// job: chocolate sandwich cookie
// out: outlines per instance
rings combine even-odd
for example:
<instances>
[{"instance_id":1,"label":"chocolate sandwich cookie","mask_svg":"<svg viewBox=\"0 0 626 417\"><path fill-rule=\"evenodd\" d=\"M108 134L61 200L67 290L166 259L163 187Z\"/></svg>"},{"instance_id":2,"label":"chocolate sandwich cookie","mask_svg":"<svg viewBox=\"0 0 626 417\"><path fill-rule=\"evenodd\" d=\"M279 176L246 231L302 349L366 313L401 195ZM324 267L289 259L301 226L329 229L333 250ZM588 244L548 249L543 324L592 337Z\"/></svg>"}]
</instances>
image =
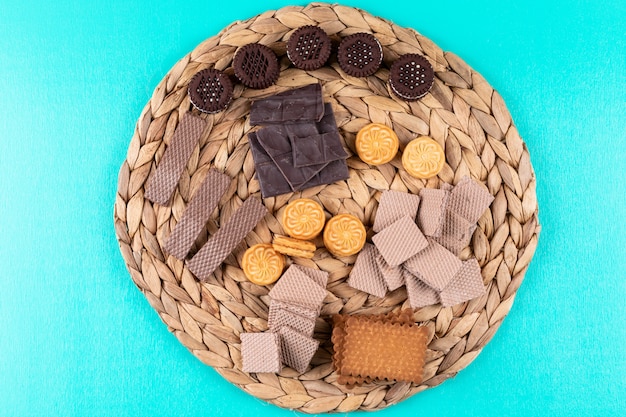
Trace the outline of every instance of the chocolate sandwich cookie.
<instances>
[{"instance_id":1,"label":"chocolate sandwich cookie","mask_svg":"<svg viewBox=\"0 0 626 417\"><path fill-rule=\"evenodd\" d=\"M287 53L288 57L295 67L301 69L309 71L317 69L323 66L329 58L331 51L331 40L324 30L316 26L308 25L299 28L292 33L287 43Z\"/></svg>"},{"instance_id":2,"label":"chocolate sandwich cookie","mask_svg":"<svg viewBox=\"0 0 626 417\"><path fill-rule=\"evenodd\" d=\"M246 86L251 88L260 89L266 88L272 85L277 81L279 74L279 68L278 59L273 50L264 45L256 43L252 43L244 46L237 51L234 57L233 62L234 71L237 78Z\"/></svg>"},{"instance_id":3,"label":"chocolate sandwich cookie","mask_svg":"<svg viewBox=\"0 0 626 417\"><path fill-rule=\"evenodd\" d=\"M188 87L188 93L191 103L199 110L206 113L216 113L225 109L232 99L233 91L233 84L229 77L221 71L214 69L206 69L197 73L191 80Z\"/></svg>"},{"instance_id":4,"label":"chocolate sandwich cookie","mask_svg":"<svg viewBox=\"0 0 626 417\"><path fill-rule=\"evenodd\" d=\"M434 81L434 72L432 67L428 60L423 56L418 54L406 54L399 57L392 65L390 69L389 84L394 94L405 100L411 101L416 100L426 95L430 90Z\"/></svg>"},{"instance_id":5,"label":"chocolate sandwich cookie","mask_svg":"<svg viewBox=\"0 0 626 417\"><path fill-rule=\"evenodd\" d=\"M377 71L381 64L383 56L381 44L376 37L368 33L358 33L345 37L341 42L338 49L338 61L341 69L349 75L356 77L365 77L373 74Z\"/></svg>"}]
</instances>

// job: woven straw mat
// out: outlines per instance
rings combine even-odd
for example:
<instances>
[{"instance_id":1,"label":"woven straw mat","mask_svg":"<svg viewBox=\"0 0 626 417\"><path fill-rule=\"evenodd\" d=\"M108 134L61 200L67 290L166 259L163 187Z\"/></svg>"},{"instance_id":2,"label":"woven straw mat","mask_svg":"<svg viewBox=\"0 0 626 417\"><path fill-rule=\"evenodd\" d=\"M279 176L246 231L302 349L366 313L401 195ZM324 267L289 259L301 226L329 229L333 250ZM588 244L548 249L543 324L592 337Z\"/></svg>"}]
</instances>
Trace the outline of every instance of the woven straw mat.
<instances>
[{"instance_id":1,"label":"woven straw mat","mask_svg":"<svg viewBox=\"0 0 626 417\"><path fill-rule=\"evenodd\" d=\"M311 4L305 7L288 7L234 23L196 47L166 74L141 114L120 172L114 213L117 238L130 275L171 332L202 362L211 366L227 380L252 395L276 405L309 413L382 409L448 379L467 366L493 337L512 305L537 245L539 229L535 181L529 154L500 95L478 74L453 53L445 52L412 29L401 27L357 9L337 5ZM382 189L418 193L422 187L438 187L443 183L455 184L465 175L484 183L496 200L482 217L463 258L475 256L481 265L487 295L447 309L437 305L415 310L414 319L430 330L423 382L417 386L405 383L377 383L350 390L336 383L337 376L332 370L329 316L335 313L376 314L409 307L404 286L380 299L350 288L345 282L356 257L337 259L329 255L318 237L316 257L291 261L330 272L328 291L314 337L323 342L307 372L300 374L287 367L278 375L242 373L239 333L266 331L270 288L249 283L238 265L247 246L271 241L273 234L284 234L279 220L282 209L292 198L307 197L318 200L330 215L345 212L356 214L370 230ZM347 161L351 170L350 180L262 200L270 212L206 283L195 279L183 262L164 254L162 246L211 167L236 178L192 250L192 256L247 197L261 198L246 134L251 129L246 117L252 100L320 80L323 85L324 101L332 103L339 129L353 156ZM201 114L210 125L192 155L169 207L154 204L144 198L145 181L159 162L181 117L191 109L186 86L195 72L212 66L233 75L231 61L237 48L254 41L270 46L280 58L281 74L276 85L264 90L247 89L236 83L233 101L225 111L212 115ZM319 25L336 41L355 32L372 32L383 45L384 63L374 76L354 79L341 71L334 57L320 70L305 72L289 65L284 46L292 31L303 25ZM437 177L425 181L410 177L402 168L399 155L391 163L373 168L357 159L354 144L357 130L372 122L388 125L398 134L402 148L417 135L429 135L445 148L446 165ZM390 64L404 53L426 54L436 71L434 87L426 97L410 103L394 97L387 85Z\"/></svg>"}]
</instances>

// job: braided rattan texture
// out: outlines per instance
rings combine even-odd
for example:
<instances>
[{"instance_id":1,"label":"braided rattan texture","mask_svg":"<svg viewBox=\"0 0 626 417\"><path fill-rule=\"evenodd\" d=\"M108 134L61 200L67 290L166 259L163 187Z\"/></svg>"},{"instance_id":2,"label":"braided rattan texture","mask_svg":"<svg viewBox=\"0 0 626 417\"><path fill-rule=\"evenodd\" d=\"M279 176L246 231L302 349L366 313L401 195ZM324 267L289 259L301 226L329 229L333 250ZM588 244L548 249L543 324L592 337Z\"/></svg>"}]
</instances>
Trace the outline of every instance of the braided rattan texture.
<instances>
[{"instance_id":1,"label":"braided rattan texture","mask_svg":"<svg viewBox=\"0 0 626 417\"><path fill-rule=\"evenodd\" d=\"M305 7L288 7L230 25L216 36L205 41L178 62L162 80L141 115L120 172L114 217L119 246L133 280L175 336L199 359L246 392L279 406L310 413L381 409L449 379L472 362L496 332L510 308L536 248L539 230L534 176L528 152L500 95L476 72L455 55L444 51L412 29L400 27L355 8L313 3ZM266 331L270 289L249 283L238 265L247 246L272 240L272 233L284 234L278 217L291 198L306 197L317 199L329 213L350 212L371 227L381 190L390 189L418 194L420 188L458 182L465 174L484 183L496 200L480 219L469 246L461 252L461 258L476 257L482 269L487 294L469 302L446 308L436 305L415 310L414 319L427 327L429 340L422 384L369 384L350 390L336 383L337 375L332 371L329 315L339 312L377 314L409 306L404 286L380 299L353 289L345 283L351 267L320 249L312 260L297 260L301 264L330 271L327 296L316 326L316 339L323 341L308 371L301 375L288 367L276 374L249 374L242 372L239 333ZM162 246L210 168L219 169L235 179L195 245L199 245L229 219L240 202L252 196L261 198L246 134L251 129L246 119L251 100L319 80L323 83L324 99L332 104L345 143L355 156L354 141L358 129L372 122L390 125L400 138L402 148L417 135L429 135L445 148L446 164L437 177L424 181L406 175L398 155L392 162L373 169L353 156L347 161L352 173L347 181L263 200L270 213L211 277L204 283L199 282L181 261L164 255ZM209 125L190 159L169 207L153 204L144 198L145 181L159 162L182 115L191 110L186 85L198 70L214 67L232 74L231 61L237 47L256 41L272 47L280 58L281 75L276 84L265 90L245 89L240 83L235 86L233 101L225 112L202 116ZM292 30L303 25L319 25L336 41L355 32L373 32L383 45L384 63L374 76L361 79L345 76L332 56L326 66L308 73L291 67L285 53L285 44ZM424 53L433 65L436 75L432 91L419 101L408 103L391 95L387 83L389 65L403 53Z\"/></svg>"}]
</instances>

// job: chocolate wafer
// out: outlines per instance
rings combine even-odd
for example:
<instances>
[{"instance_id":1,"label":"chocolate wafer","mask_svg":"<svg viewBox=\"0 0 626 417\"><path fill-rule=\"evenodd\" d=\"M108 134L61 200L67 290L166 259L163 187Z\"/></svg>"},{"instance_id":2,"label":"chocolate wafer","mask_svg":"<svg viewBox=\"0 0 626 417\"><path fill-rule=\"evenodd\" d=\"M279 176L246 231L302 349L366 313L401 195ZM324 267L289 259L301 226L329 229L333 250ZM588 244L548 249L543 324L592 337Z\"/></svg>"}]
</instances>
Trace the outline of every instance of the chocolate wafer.
<instances>
[{"instance_id":1,"label":"chocolate wafer","mask_svg":"<svg viewBox=\"0 0 626 417\"><path fill-rule=\"evenodd\" d=\"M329 273L325 271L311 268L299 265L294 264L293 267L294 267L305 273L308 277L322 288L324 289L326 288L329 276Z\"/></svg>"},{"instance_id":2,"label":"chocolate wafer","mask_svg":"<svg viewBox=\"0 0 626 417\"><path fill-rule=\"evenodd\" d=\"M315 324L315 320L298 314L290 310L282 308L279 304L274 301L271 301L268 316L268 326L271 332L275 332L279 331L281 327L286 326L290 327L299 332L307 336L312 336L314 331Z\"/></svg>"},{"instance_id":3,"label":"chocolate wafer","mask_svg":"<svg viewBox=\"0 0 626 417\"><path fill-rule=\"evenodd\" d=\"M311 309L319 311L323 301L326 296L326 290L322 288L306 274L300 269L291 265L285 272L269 293L269 296L274 300L278 300L292 304L301 305Z\"/></svg>"},{"instance_id":4,"label":"chocolate wafer","mask_svg":"<svg viewBox=\"0 0 626 417\"><path fill-rule=\"evenodd\" d=\"M372 241L386 262L392 267L400 265L427 247L429 243L419 229L412 218L408 216L405 216L372 237Z\"/></svg>"},{"instance_id":5,"label":"chocolate wafer","mask_svg":"<svg viewBox=\"0 0 626 417\"><path fill-rule=\"evenodd\" d=\"M446 210L449 192L442 189L423 188L419 193L421 201L417 217L417 223L424 235L432 237L437 237L441 236Z\"/></svg>"},{"instance_id":6,"label":"chocolate wafer","mask_svg":"<svg viewBox=\"0 0 626 417\"><path fill-rule=\"evenodd\" d=\"M455 255L439 244L430 238L426 238L429 243L427 247L419 252L414 256L408 259L404 264L405 269L417 276L421 278L424 283L436 290L440 291L446 287L461 267L462 261L458 259Z\"/></svg>"},{"instance_id":7,"label":"chocolate wafer","mask_svg":"<svg viewBox=\"0 0 626 417\"><path fill-rule=\"evenodd\" d=\"M452 306L475 298L485 294L485 287L483 283L480 266L474 257L464 262L460 269L450 283L440 294L442 305L445 307Z\"/></svg>"},{"instance_id":8,"label":"chocolate wafer","mask_svg":"<svg viewBox=\"0 0 626 417\"><path fill-rule=\"evenodd\" d=\"M472 236L476 228L476 223L471 223L451 210L446 209L441 234L437 237L433 237L433 239L454 254L458 256L464 248L468 246Z\"/></svg>"},{"instance_id":9,"label":"chocolate wafer","mask_svg":"<svg viewBox=\"0 0 626 417\"><path fill-rule=\"evenodd\" d=\"M380 298L384 297L387 291L385 280L376 262L376 258L379 254L374 245L366 243L358 255L354 265L347 280L347 284L351 287L376 296Z\"/></svg>"},{"instance_id":10,"label":"chocolate wafer","mask_svg":"<svg viewBox=\"0 0 626 417\"><path fill-rule=\"evenodd\" d=\"M391 225L403 217L408 216L412 219L416 219L420 202L420 196L413 194L391 190L387 190L382 192L373 226L373 231L377 233L381 231L385 228Z\"/></svg>"},{"instance_id":11,"label":"chocolate wafer","mask_svg":"<svg viewBox=\"0 0 626 417\"><path fill-rule=\"evenodd\" d=\"M281 343L279 334L270 332L264 333L240 333L241 344L242 368L243 372L264 373L278 373L282 371L281 356Z\"/></svg>"},{"instance_id":12,"label":"chocolate wafer","mask_svg":"<svg viewBox=\"0 0 626 417\"><path fill-rule=\"evenodd\" d=\"M251 43L240 48L236 53L233 59L233 65L235 76L246 86L251 88L260 89L266 88L274 84L278 79L280 70L277 57L273 50L266 46L258 43Z\"/></svg>"},{"instance_id":13,"label":"chocolate wafer","mask_svg":"<svg viewBox=\"0 0 626 417\"><path fill-rule=\"evenodd\" d=\"M223 110L228 106L232 99L233 91L233 85L228 75L216 69L206 69L197 73L191 80L188 87L188 93L191 103L199 110L206 113L216 113Z\"/></svg>"},{"instance_id":14,"label":"chocolate wafer","mask_svg":"<svg viewBox=\"0 0 626 417\"><path fill-rule=\"evenodd\" d=\"M476 223L485 211L493 202L494 198L483 185L468 177L464 177L453 189L450 193L448 209L456 213L471 223Z\"/></svg>"},{"instance_id":15,"label":"chocolate wafer","mask_svg":"<svg viewBox=\"0 0 626 417\"><path fill-rule=\"evenodd\" d=\"M282 326L278 332L281 337L281 348L282 362L286 365L301 373L306 370L319 346L319 341L302 334L288 326Z\"/></svg>"},{"instance_id":16,"label":"chocolate wafer","mask_svg":"<svg viewBox=\"0 0 626 417\"><path fill-rule=\"evenodd\" d=\"M436 304L440 302L440 297L438 292L424 283L421 278L404 269L404 279L406 286L407 294L409 302L412 308L419 308Z\"/></svg>"},{"instance_id":17,"label":"chocolate wafer","mask_svg":"<svg viewBox=\"0 0 626 417\"><path fill-rule=\"evenodd\" d=\"M256 198L250 197L237 209L227 223L220 228L204 245L200 250L188 263L189 270L200 280L206 280L246 236L268 212L266 207Z\"/></svg>"},{"instance_id":18,"label":"chocolate wafer","mask_svg":"<svg viewBox=\"0 0 626 417\"><path fill-rule=\"evenodd\" d=\"M158 165L156 170L148 180L145 193L145 198L155 203L162 205L166 205L169 201L176 187L194 149L199 141L200 137L206 126L206 122L201 118L190 113L186 113L180 121L171 139L170 144L165 151Z\"/></svg>"},{"instance_id":19,"label":"chocolate wafer","mask_svg":"<svg viewBox=\"0 0 626 417\"><path fill-rule=\"evenodd\" d=\"M405 284L404 279L403 268L400 266L392 266L387 263L382 255L379 252L376 257L377 266L380 272L383 277L389 291L393 291L399 288Z\"/></svg>"},{"instance_id":20,"label":"chocolate wafer","mask_svg":"<svg viewBox=\"0 0 626 417\"><path fill-rule=\"evenodd\" d=\"M250 109L250 125L260 125L294 123L299 123L307 121L312 122L319 122L325 114L324 105L322 97L322 93L321 84L317 83L290 90L262 99L253 102Z\"/></svg>"},{"instance_id":21,"label":"chocolate wafer","mask_svg":"<svg viewBox=\"0 0 626 417\"><path fill-rule=\"evenodd\" d=\"M341 68L346 74L356 77L365 77L373 74L377 71L381 64L383 56L381 44L374 35L367 33L356 33L343 38L339 46L337 54L338 61Z\"/></svg>"},{"instance_id":22,"label":"chocolate wafer","mask_svg":"<svg viewBox=\"0 0 626 417\"><path fill-rule=\"evenodd\" d=\"M393 93L402 99L411 101L416 100L426 95L430 90L434 82L434 72L431 64L424 56L417 54L405 54L396 59L390 68L389 81L389 85Z\"/></svg>"},{"instance_id":23,"label":"chocolate wafer","mask_svg":"<svg viewBox=\"0 0 626 417\"><path fill-rule=\"evenodd\" d=\"M231 181L230 177L215 170L211 169L207 174L203 182L194 195L179 221L166 241L164 247L166 252L181 260L185 258L202 229L217 206L218 202L227 190Z\"/></svg>"},{"instance_id":24,"label":"chocolate wafer","mask_svg":"<svg viewBox=\"0 0 626 417\"><path fill-rule=\"evenodd\" d=\"M317 69L323 66L329 58L331 51L331 40L324 30L317 26L307 25L299 28L291 34L287 43L286 48L288 57L295 67L301 69L308 71Z\"/></svg>"}]
</instances>

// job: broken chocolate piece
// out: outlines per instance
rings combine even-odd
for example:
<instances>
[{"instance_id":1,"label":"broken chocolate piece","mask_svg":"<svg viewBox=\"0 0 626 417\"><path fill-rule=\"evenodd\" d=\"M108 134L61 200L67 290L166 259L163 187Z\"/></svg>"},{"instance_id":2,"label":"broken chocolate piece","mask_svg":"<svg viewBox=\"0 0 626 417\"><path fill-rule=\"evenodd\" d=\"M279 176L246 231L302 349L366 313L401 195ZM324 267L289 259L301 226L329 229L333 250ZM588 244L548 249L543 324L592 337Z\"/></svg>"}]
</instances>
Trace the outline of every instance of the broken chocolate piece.
<instances>
[{"instance_id":1,"label":"broken chocolate piece","mask_svg":"<svg viewBox=\"0 0 626 417\"><path fill-rule=\"evenodd\" d=\"M266 198L282 194L289 193L293 191L290 184L258 141L256 132L252 132L248 134L248 139L255 164L256 175L260 185L262 197Z\"/></svg>"},{"instance_id":2,"label":"broken chocolate piece","mask_svg":"<svg viewBox=\"0 0 626 417\"><path fill-rule=\"evenodd\" d=\"M336 131L331 133L325 133L313 135L306 137L290 136L293 154L293 163L296 168L313 166L325 163L348 158L348 155L341 145L340 134Z\"/></svg>"},{"instance_id":3,"label":"broken chocolate piece","mask_svg":"<svg viewBox=\"0 0 626 417\"><path fill-rule=\"evenodd\" d=\"M250 111L250 125L295 123L307 121L316 122L320 121L324 115L324 107L321 90L321 84L317 83L284 92L253 102Z\"/></svg>"}]
</instances>

